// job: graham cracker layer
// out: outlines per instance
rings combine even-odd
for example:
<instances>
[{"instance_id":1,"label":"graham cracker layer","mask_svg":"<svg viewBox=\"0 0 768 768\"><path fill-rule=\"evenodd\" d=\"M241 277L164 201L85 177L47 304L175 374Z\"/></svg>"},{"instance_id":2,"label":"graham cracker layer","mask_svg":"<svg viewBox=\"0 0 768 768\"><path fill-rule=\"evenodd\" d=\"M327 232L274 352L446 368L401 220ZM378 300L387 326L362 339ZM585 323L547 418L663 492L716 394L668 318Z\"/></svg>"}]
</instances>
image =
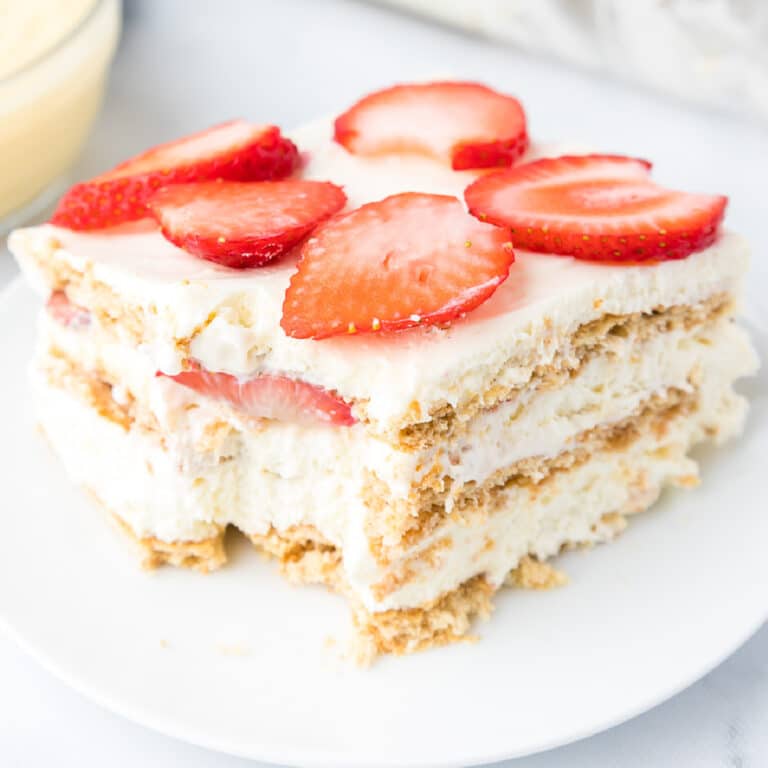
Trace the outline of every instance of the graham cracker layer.
<instances>
[{"instance_id":1,"label":"graham cracker layer","mask_svg":"<svg viewBox=\"0 0 768 768\"><path fill-rule=\"evenodd\" d=\"M123 340L129 341L136 345L146 341L144 330L146 323L143 308L136 306L128 306L118 294L109 286L96 278L90 265L86 263L81 269L77 269L65 259L55 257L56 251L62 247L58 239L51 237L47 248L38 252L28 252L28 256L44 279L51 292L62 291L72 303L84 308L97 318L102 326Z\"/></svg>"},{"instance_id":2,"label":"graham cracker layer","mask_svg":"<svg viewBox=\"0 0 768 768\"><path fill-rule=\"evenodd\" d=\"M488 618L493 608L491 598L496 589L489 584L483 576L477 576L421 608L393 610L372 614L361 608L353 609L353 621L356 631L356 649L358 663L369 664L378 654L404 655L418 651L462 641L470 641L475 639L470 633L474 618Z\"/></svg>"},{"instance_id":3,"label":"graham cracker layer","mask_svg":"<svg viewBox=\"0 0 768 768\"><path fill-rule=\"evenodd\" d=\"M216 570L225 564L227 559L224 543L224 529L212 537L197 541L182 541L166 542L154 537L139 537L135 535L130 527L119 518L115 516L121 526L134 540L143 552L142 567L152 569L164 565L189 568L205 573Z\"/></svg>"},{"instance_id":4,"label":"graham cracker layer","mask_svg":"<svg viewBox=\"0 0 768 768\"><path fill-rule=\"evenodd\" d=\"M251 534L247 536L257 548L280 562L282 572L291 583L298 584L322 584L341 591L347 591L344 585L341 566L341 551L321 535L313 525L294 526L280 533L272 527L266 534Z\"/></svg>"},{"instance_id":5,"label":"graham cracker layer","mask_svg":"<svg viewBox=\"0 0 768 768\"><path fill-rule=\"evenodd\" d=\"M280 531L273 528L267 534L249 535L250 540L261 551L278 561L282 572L294 584L322 584L343 595L349 600L355 632L355 654L358 662L368 663L381 654L400 655L457 642L472 640L471 630L475 619L488 617L492 609L492 596L502 585L494 586L480 572L455 588L420 606L374 612L367 610L349 588L343 572L341 551L311 526L303 525ZM226 560L224 530L220 529L215 535L198 541L165 542L157 538L136 536L128 524L116 517L121 527L140 547L143 553L143 565L150 568L165 564L190 568L206 573L223 565ZM563 574L531 554L522 557L508 575L504 584L515 587L539 590L562 586L567 580ZM634 495L623 509L604 515L594 528L605 529L601 540L609 540L626 526L625 514L634 514L648 507L657 498L655 492ZM563 550L579 546L581 542L576 541L563 544Z\"/></svg>"},{"instance_id":6,"label":"graham cracker layer","mask_svg":"<svg viewBox=\"0 0 768 768\"><path fill-rule=\"evenodd\" d=\"M438 447L440 451L426 475L420 476L408 498L398 500L393 510L384 502L394 495L373 470L369 471L365 489L366 502L382 524L381 536L396 535L399 520L423 514L426 508L441 503L451 482L442 472L440 453L450 455L451 445L465 434L473 419L495 408L501 403L528 402L532 394L560 387L577 377L583 365L596 356L610 357L621 353L628 343L639 344L657 335L680 329L705 331L722 322L732 311L730 296L719 294L696 306L677 306L656 310L649 314L636 313L622 316L606 315L580 328L565 349L559 351L551 365L536 367L527 383L514 389L498 389L474 396L474 406L468 410L442 406L430 421L405 427L396 438L395 449L409 453L429 452ZM137 422L143 430L157 433L162 441L162 432L152 411L137 401L117 402L111 397L112 388L121 384L110 371L103 369L84 370L78 362L54 346L49 350L48 379L53 385L76 394L106 416L127 426ZM217 452L235 430L226 420L220 420L200 441L199 450ZM535 458L525 470L526 475L536 473Z\"/></svg>"},{"instance_id":7,"label":"graham cracker layer","mask_svg":"<svg viewBox=\"0 0 768 768\"><path fill-rule=\"evenodd\" d=\"M507 489L513 486L526 486L545 490L547 481L559 474L583 463L599 451L619 450L645 431L662 429L667 422L682 412L690 412L695 404L695 381L691 380L691 391L671 389L642 403L635 412L618 422L603 424L576 435L570 445L554 457L544 456L526 457L498 470L482 483L470 482L458 485L440 471L432 472L421 478L407 497L395 497L385 485L368 469L362 492L362 499L369 511L365 520L365 531L372 553L382 566L402 559L410 549L417 546L448 520L466 522L485 517L504 505ZM102 378L103 373L84 370L62 352L54 348L48 350L44 370L51 385L69 392L84 401L101 415L117 423L126 430L135 429L150 433L163 443L164 437L151 413L131 398L117 403L112 396L112 384ZM227 453L223 450L235 429L230 423L216 420L197 436L197 448L214 459Z\"/></svg>"},{"instance_id":8,"label":"graham cracker layer","mask_svg":"<svg viewBox=\"0 0 768 768\"><path fill-rule=\"evenodd\" d=\"M113 385L105 378L82 368L63 351L54 347L49 347L41 371L50 385L69 393L92 408L102 417L128 430L135 424L135 402L129 394L126 402L120 403L112 396Z\"/></svg>"},{"instance_id":9,"label":"graham cracker layer","mask_svg":"<svg viewBox=\"0 0 768 768\"><path fill-rule=\"evenodd\" d=\"M100 415L119 425L127 431L137 430L145 434L150 434L162 444L166 446L166 437L153 412L141 403L124 387L118 400L114 397L114 389L121 385L110 373L101 368L84 369L64 351L55 346L48 346L44 358L38 359L38 367L49 385L69 393L93 409ZM208 455L214 462L229 457L232 439L236 437L236 429L231 423L218 418L210 420L196 437L193 448L201 454Z\"/></svg>"},{"instance_id":10,"label":"graham cracker layer","mask_svg":"<svg viewBox=\"0 0 768 768\"><path fill-rule=\"evenodd\" d=\"M225 528L219 526L213 535L197 540L165 541L153 536L143 536L136 533L133 528L105 503L93 489L86 487L85 491L98 505L106 510L118 528L125 534L138 549L141 555L141 564L144 569L151 570L164 565L191 569L206 573L216 570L226 564L227 558L224 541Z\"/></svg>"},{"instance_id":11,"label":"graham cracker layer","mask_svg":"<svg viewBox=\"0 0 768 768\"><path fill-rule=\"evenodd\" d=\"M367 663L380 654L402 655L425 649L473 639L469 634L474 618L488 618L492 609L491 598L496 589L480 574L424 605L416 608L370 612L354 596L344 581L341 565L341 552L310 526L297 526L282 532L272 529L267 534L248 536L256 547L278 560L283 574L293 583L322 584L346 596L350 601L356 637L355 651L358 662ZM506 583L519 588L548 589L566 583L566 577L547 563L543 563L527 555L510 574Z\"/></svg>"},{"instance_id":12,"label":"graham cracker layer","mask_svg":"<svg viewBox=\"0 0 768 768\"><path fill-rule=\"evenodd\" d=\"M411 414L411 423L402 423L396 441L399 447L416 451L428 449L439 444L452 441L464 433L470 420L480 413L512 400L525 391L554 389L564 385L590 360L600 355L614 355L622 341L643 342L654 336L677 330L689 332L698 327L708 327L734 312L733 298L725 293L718 293L695 305L675 305L667 307L657 307L647 313L634 313L622 315L606 314L578 328L564 347L556 351L551 362L545 365L536 365L536 360L509 359L496 373L496 379L503 380L506 369L533 367L528 381L513 387L493 385L483 392L468 392L456 406L446 403L438 404L430 411L428 419L417 419Z\"/></svg>"},{"instance_id":13,"label":"graham cracker layer","mask_svg":"<svg viewBox=\"0 0 768 768\"><path fill-rule=\"evenodd\" d=\"M640 405L635 412L619 422L600 425L577 435L572 446L553 457L527 457L497 471L481 484L472 482L463 484L457 494L450 484L450 478L438 475L425 478L423 485L413 492L408 499L392 499L387 493L386 486L371 481L366 492L365 502L373 511L366 520L366 531L373 554L382 565L399 558L425 538L433 535L446 520L468 523L492 514L505 504L506 490L512 486L526 486L543 492L554 477L584 463L600 452L621 450L644 433L652 431L660 436L672 420L695 409L697 392L673 388L662 394L655 395ZM449 498L451 503L449 512L447 505Z\"/></svg>"},{"instance_id":14,"label":"graham cracker layer","mask_svg":"<svg viewBox=\"0 0 768 768\"><path fill-rule=\"evenodd\" d=\"M290 582L298 584L322 584L347 597L350 601L356 637L355 654L358 662L368 663L379 654L401 655L461 641L474 640L470 633L474 618L488 618L492 610L491 598L497 588L488 583L482 574L473 577L455 589L418 608L370 612L355 599L344 580L340 550L322 537L313 526L296 526L283 532L272 529L266 534L248 536L259 550L278 561L281 571ZM225 538L223 529L214 536L198 541L165 542L153 537L138 537L128 524L112 512L112 517L143 553L142 566L148 568L168 565L193 569L203 573L214 571L226 563ZM539 590L557 587L566 583L566 577L547 563L526 555L510 573L506 583L514 587Z\"/></svg>"},{"instance_id":15,"label":"graham cracker layer","mask_svg":"<svg viewBox=\"0 0 768 768\"><path fill-rule=\"evenodd\" d=\"M456 588L421 606L405 609L369 612L357 602L344 582L340 551L309 526L250 537L258 547L278 559L287 576L296 582L325 584L350 597L354 622L360 642L362 659L378 653L407 653L468 638L474 617L487 615L491 609L491 595L495 590L482 573L472 577ZM496 478L497 484L483 501L481 488L476 503L468 501L465 510L460 507L460 497L452 498L454 512L469 526L481 515L491 514L504 505L499 501L510 484L545 488L548 476L567 471L589 459L595 450L620 450L640 434L652 429L661 437L671 418L695 408L695 394L671 389L666 396L648 402L645 415L640 413L638 424L611 425L611 433L582 434L572 452L574 456L562 457L562 464L521 466L513 476ZM148 536L139 539L147 565L169 564L206 570L220 566L225 560L222 530L214 536L195 542L164 542ZM506 580L513 585L547 589L562 582L562 576L530 555L522 558ZM624 522L621 513L640 511L653 501L655 494L641 494L633 499L632 507L604 517L600 525L617 532ZM112 397L110 388L89 385L83 393L100 411L99 399ZM425 487L445 513L445 500L439 477ZM417 533L406 547L415 546L426 533ZM131 417L131 404L123 407L123 416ZM116 420L121 414L112 414L105 417Z\"/></svg>"}]
</instances>

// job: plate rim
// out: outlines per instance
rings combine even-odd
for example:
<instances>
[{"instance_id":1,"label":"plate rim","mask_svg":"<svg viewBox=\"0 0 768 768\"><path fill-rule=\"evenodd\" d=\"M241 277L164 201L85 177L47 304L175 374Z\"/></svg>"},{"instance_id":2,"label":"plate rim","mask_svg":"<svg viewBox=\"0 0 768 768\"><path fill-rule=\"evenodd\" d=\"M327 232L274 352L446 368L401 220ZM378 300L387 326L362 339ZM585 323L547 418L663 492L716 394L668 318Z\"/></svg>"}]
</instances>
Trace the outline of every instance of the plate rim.
<instances>
[{"instance_id":1,"label":"plate rim","mask_svg":"<svg viewBox=\"0 0 768 768\"><path fill-rule=\"evenodd\" d=\"M0 614L0 631L16 643L18 647L54 678L92 703L109 712L156 733L216 753L293 768L360 768L361 760L346 753L324 753L320 758L317 753L296 749L280 752L268 749L259 753L243 750L213 739L200 738L170 724L159 724L151 721L112 700L108 695L97 692L82 684L55 663L47 654L26 641L23 635ZM573 744L604 732L636 718L667 702L707 676L740 649L768 623L768 615L756 621L746 634L699 672L675 682L659 698L651 697L653 701L644 701L623 714L587 729L574 729L573 733L542 744L536 748L479 754L472 758L449 762L441 761L386 760L361 764L371 768L473 768L536 755Z\"/></svg>"}]
</instances>

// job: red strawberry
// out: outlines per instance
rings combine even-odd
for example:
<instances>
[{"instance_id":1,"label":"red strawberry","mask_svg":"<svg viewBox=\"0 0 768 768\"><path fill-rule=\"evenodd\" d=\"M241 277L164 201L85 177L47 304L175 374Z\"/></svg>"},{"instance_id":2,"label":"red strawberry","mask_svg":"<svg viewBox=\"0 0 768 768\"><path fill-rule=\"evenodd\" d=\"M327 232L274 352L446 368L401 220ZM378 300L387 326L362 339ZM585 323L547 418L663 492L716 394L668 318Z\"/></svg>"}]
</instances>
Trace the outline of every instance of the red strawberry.
<instances>
[{"instance_id":1,"label":"red strawberry","mask_svg":"<svg viewBox=\"0 0 768 768\"><path fill-rule=\"evenodd\" d=\"M444 160L457 170L512 165L528 146L525 115L520 104L515 98L498 93L480 84L469 82L437 82L426 84L398 85L366 96L335 120L335 139L353 154L376 155L407 152L425 154Z\"/></svg>"},{"instance_id":2,"label":"red strawberry","mask_svg":"<svg viewBox=\"0 0 768 768\"><path fill-rule=\"evenodd\" d=\"M290 175L299 164L298 150L292 142L281 135L277 127L252 125L243 121L232 121L176 141L160 145L119 165L111 171L72 187L61 199L51 219L52 224L76 230L101 229L148 216L146 202L157 189L174 184L219 179L250 181L279 179Z\"/></svg>"},{"instance_id":3,"label":"red strawberry","mask_svg":"<svg viewBox=\"0 0 768 768\"><path fill-rule=\"evenodd\" d=\"M168 377L180 384L208 397L225 401L235 408L253 417L313 425L326 424L349 426L356 422L349 405L338 397L324 389L300 380L274 375L261 375L243 380L227 373L215 373L197 369L179 373ZM167 376L159 371L157 376Z\"/></svg>"},{"instance_id":4,"label":"red strawberry","mask_svg":"<svg viewBox=\"0 0 768 768\"><path fill-rule=\"evenodd\" d=\"M70 302L64 291L55 291L50 295L46 305L46 309L55 320L62 325L75 329L87 327L90 323L91 317L89 311Z\"/></svg>"},{"instance_id":5,"label":"red strawberry","mask_svg":"<svg viewBox=\"0 0 768 768\"><path fill-rule=\"evenodd\" d=\"M715 241L727 202L727 197L686 193L659 187L650 178L650 164L642 160L610 155L586 155L542 159L480 178L466 189L465 198L471 213L481 220L511 228L511 238L515 247L535 251L570 255L584 260L641 262L683 258Z\"/></svg>"},{"instance_id":6,"label":"red strawberry","mask_svg":"<svg viewBox=\"0 0 768 768\"><path fill-rule=\"evenodd\" d=\"M448 196L405 192L365 205L328 223L303 245L297 271L292 277L284 300L281 324L287 335L298 338L322 338L342 334L383 330L394 331L421 324L445 323L464 314L484 302L507 277L514 257L506 230L479 223L466 213L458 199Z\"/></svg>"},{"instance_id":7,"label":"red strawberry","mask_svg":"<svg viewBox=\"0 0 768 768\"><path fill-rule=\"evenodd\" d=\"M192 254L230 267L240 268L262 266L295 245L320 223L341 209L346 203L345 193L332 183L306 180L286 180L273 182L204 182L166 187L155 194L149 202L150 210L160 224L165 238Z\"/></svg>"}]
</instances>

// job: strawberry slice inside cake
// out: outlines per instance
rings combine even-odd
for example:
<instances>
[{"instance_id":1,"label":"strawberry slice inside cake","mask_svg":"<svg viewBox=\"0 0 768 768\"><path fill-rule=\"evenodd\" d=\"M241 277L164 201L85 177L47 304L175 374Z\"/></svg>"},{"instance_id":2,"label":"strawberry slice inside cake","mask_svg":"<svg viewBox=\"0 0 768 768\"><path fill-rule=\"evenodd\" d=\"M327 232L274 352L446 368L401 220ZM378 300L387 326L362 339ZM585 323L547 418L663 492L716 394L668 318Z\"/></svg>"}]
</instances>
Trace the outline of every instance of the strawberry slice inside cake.
<instances>
[{"instance_id":1,"label":"strawberry slice inside cake","mask_svg":"<svg viewBox=\"0 0 768 768\"><path fill-rule=\"evenodd\" d=\"M263 374L248 378L237 377L226 373L206 371L199 369L184 371L169 377L174 381L210 399L222 401L241 413L259 419L277 420L310 425L329 424L350 426L355 423L350 406L341 399L321 388L300 380L288 377ZM159 377L168 375L158 372Z\"/></svg>"},{"instance_id":2,"label":"strawberry slice inside cake","mask_svg":"<svg viewBox=\"0 0 768 768\"><path fill-rule=\"evenodd\" d=\"M39 423L74 481L89 489L139 545L146 565L172 564L210 572L226 563L224 532L234 527L276 560L291 580L324 584L348 598L361 654L405 653L462 639L502 586L542 589L565 583L555 558L563 548L611 540L668 485L695 486L699 472L689 452L700 441L720 442L739 433L748 407L733 385L757 367L749 340L734 318L749 256L742 238L724 228L725 197L663 188L652 181L649 162L613 155L564 155L530 139L519 100L472 82L399 85L365 97L333 122L316 122L289 134L236 121L155 149L69 191L49 224L14 231L9 242L24 272L44 297L34 378Z\"/></svg>"}]
</instances>

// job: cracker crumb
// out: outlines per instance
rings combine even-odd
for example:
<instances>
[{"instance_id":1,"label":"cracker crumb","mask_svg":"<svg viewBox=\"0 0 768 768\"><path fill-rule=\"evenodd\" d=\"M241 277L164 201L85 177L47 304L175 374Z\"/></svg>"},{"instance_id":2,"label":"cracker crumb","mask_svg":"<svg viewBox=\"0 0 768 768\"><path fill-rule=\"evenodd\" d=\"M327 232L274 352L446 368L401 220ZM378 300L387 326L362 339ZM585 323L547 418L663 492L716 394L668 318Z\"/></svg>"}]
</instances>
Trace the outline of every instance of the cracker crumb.
<instances>
[{"instance_id":1,"label":"cracker crumb","mask_svg":"<svg viewBox=\"0 0 768 768\"><path fill-rule=\"evenodd\" d=\"M564 585L568 580L566 575L549 564L538 560L531 556L527 555L520 560L517 567L508 574L506 581L508 585L529 589L545 590Z\"/></svg>"},{"instance_id":2,"label":"cracker crumb","mask_svg":"<svg viewBox=\"0 0 768 768\"><path fill-rule=\"evenodd\" d=\"M220 643L216 646L219 653L226 656L237 656L239 657L251 655L250 649L243 645L239 644L226 644Z\"/></svg>"}]
</instances>

